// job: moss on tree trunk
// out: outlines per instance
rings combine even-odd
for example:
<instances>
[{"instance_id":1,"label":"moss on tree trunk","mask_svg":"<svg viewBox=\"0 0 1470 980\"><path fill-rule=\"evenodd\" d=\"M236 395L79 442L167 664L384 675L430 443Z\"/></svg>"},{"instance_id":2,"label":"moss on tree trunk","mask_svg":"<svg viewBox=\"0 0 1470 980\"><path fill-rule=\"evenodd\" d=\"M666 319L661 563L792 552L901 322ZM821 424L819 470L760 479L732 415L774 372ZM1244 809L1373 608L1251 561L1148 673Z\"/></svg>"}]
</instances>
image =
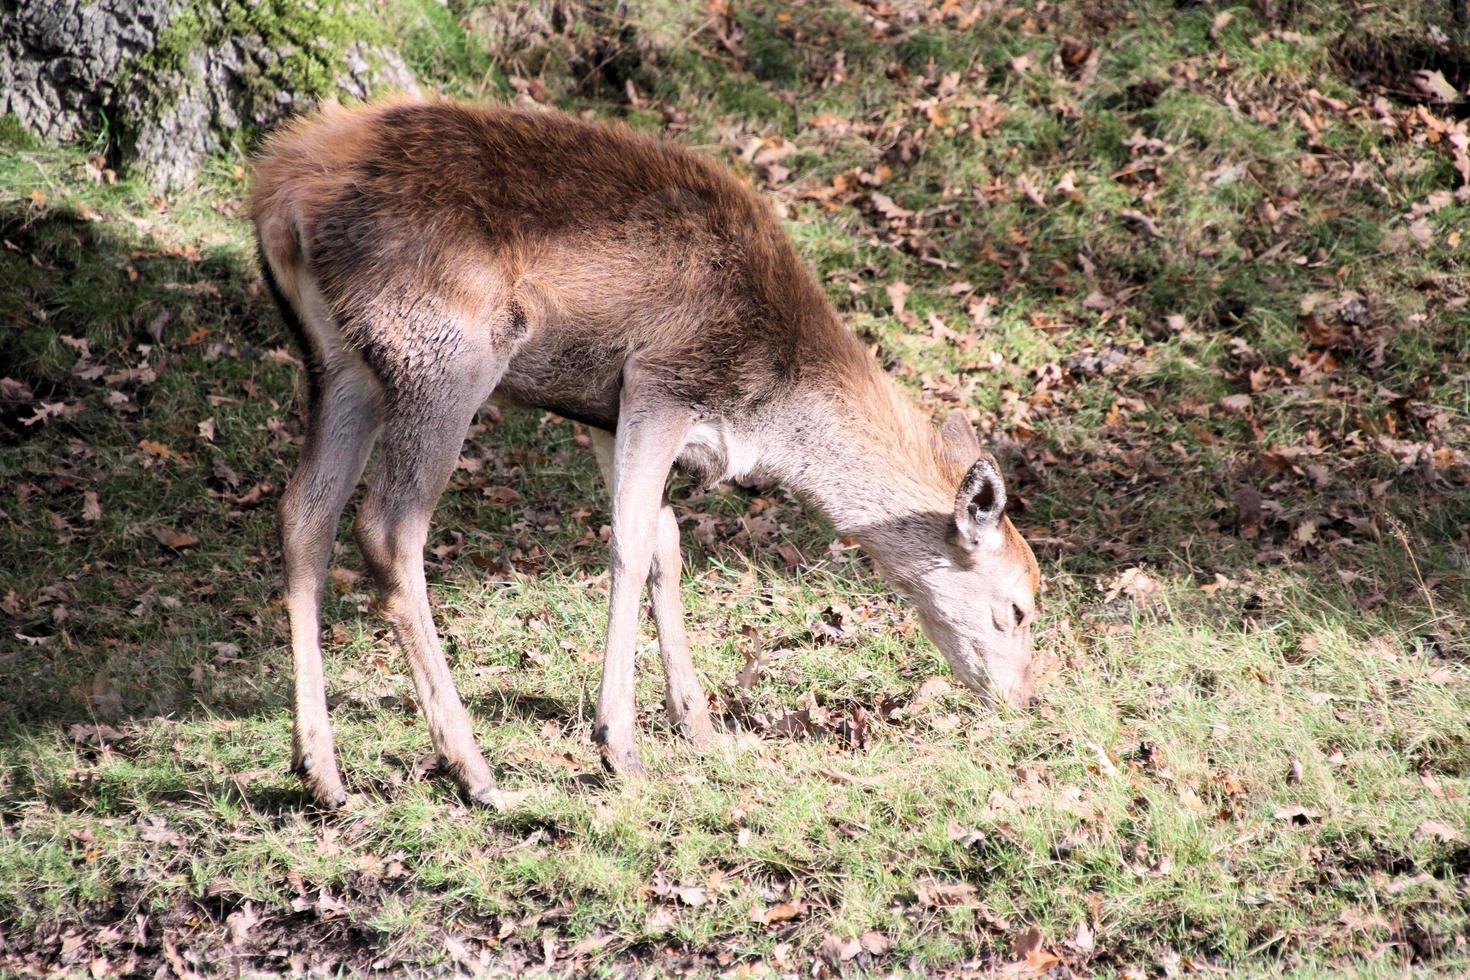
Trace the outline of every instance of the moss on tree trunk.
<instances>
[{"instance_id":1,"label":"moss on tree trunk","mask_svg":"<svg viewBox=\"0 0 1470 980\"><path fill-rule=\"evenodd\" d=\"M102 134L117 165L139 171L157 191L187 186L209 154L232 142L251 141L261 132L328 95L364 97L374 90L412 86L412 76L388 43L384 31L359 0L155 0L0 0L0 115L11 115L28 129L49 139L74 140Z\"/></svg>"}]
</instances>

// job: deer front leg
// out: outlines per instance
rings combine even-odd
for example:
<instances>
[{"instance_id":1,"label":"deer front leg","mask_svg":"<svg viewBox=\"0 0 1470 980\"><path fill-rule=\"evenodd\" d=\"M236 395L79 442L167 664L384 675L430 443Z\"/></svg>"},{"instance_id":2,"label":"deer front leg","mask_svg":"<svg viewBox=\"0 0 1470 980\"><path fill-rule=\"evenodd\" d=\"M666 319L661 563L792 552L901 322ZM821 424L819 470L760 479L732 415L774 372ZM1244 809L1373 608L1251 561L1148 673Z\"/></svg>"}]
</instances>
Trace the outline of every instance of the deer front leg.
<instances>
[{"instance_id":1,"label":"deer front leg","mask_svg":"<svg viewBox=\"0 0 1470 980\"><path fill-rule=\"evenodd\" d=\"M706 699L692 662L680 594L682 563L677 518L665 495L660 507L650 574L648 580L665 681L665 707L671 726L697 745L709 742L714 734ZM614 435L594 428L591 432L593 448L604 479L611 489L613 479Z\"/></svg>"},{"instance_id":2,"label":"deer front leg","mask_svg":"<svg viewBox=\"0 0 1470 980\"><path fill-rule=\"evenodd\" d=\"M682 565L677 517L665 498L659 513L653 562L649 580L652 604L665 680L665 707L670 724L696 745L706 745L715 737L706 698L695 671L684 626L684 615L679 591Z\"/></svg>"},{"instance_id":3,"label":"deer front leg","mask_svg":"<svg viewBox=\"0 0 1470 980\"><path fill-rule=\"evenodd\" d=\"M612 457L612 536L610 550L610 590L608 628L602 678L597 700L594 733L606 766L620 776L642 775L643 770L636 746L634 682L638 616L643 584L648 579L653 560L665 484L671 467L682 445L690 423L688 410L638 406L636 380L626 375Z\"/></svg>"}]
</instances>

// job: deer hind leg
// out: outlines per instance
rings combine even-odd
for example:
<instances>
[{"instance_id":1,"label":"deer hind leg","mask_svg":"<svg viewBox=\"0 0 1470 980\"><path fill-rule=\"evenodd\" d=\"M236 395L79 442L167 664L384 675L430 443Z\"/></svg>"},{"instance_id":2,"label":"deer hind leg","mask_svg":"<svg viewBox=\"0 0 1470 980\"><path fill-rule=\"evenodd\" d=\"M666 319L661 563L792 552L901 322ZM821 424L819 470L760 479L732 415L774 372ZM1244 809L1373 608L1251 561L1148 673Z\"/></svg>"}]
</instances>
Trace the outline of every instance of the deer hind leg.
<instances>
[{"instance_id":1,"label":"deer hind leg","mask_svg":"<svg viewBox=\"0 0 1470 980\"><path fill-rule=\"evenodd\" d=\"M360 362L327 367L310 399L304 447L299 463L283 495L279 507L279 526L285 570L285 599L290 622L294 667L293 770L300 776L311 795L322 805L337 807L346 801L346 795L337 765L328 714L320 637L319 603L342 510L360 478L380 419L380 394L375 381Z\"/></svg>"},{"instance_id":2,"label":"deer hind leg","mask_svg":"<svg viewBox=\"0 0 1470 980\"><path fill-rule=\"evenodd\" d=\"M697 745L708 743L714 735L706 698L692 662L680 594L682 560L677 519L665 493L661 502L648 581L665 682L665 706L670 725ZM592 429L591 436L594 450L605 482L612 488L615 436L600 429Z\"/></svg>"},{"instance_id":3,"label":"deer hind leg","mask_svg":"<svg viewBox=\"0 0 1470 980\"><path fill-rule=\"evenodd\" d=\"M475 741L472 724L456 689L434 626L422 559L432 513L457 462L469 424L498 377L498 370L493 377L470 376L456 382L440 376L424 384L390 383L380 465L358 515L356 538L381 592L381 602L410 665L414 686L436 751L467 795L476 802L495 803L495 787L491 772Z\"/></svg>"}]
</instances>

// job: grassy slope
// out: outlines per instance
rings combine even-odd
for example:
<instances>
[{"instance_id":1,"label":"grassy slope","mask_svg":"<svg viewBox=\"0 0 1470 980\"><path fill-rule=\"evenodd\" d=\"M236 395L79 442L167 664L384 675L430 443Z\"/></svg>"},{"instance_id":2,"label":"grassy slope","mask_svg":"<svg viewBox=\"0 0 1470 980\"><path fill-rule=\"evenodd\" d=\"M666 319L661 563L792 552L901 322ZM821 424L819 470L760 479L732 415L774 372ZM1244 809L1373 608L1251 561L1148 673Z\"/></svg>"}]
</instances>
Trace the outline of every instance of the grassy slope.
<instances>
[{"instance_id":1,"label":"grassy slope","mask_svg":"<svg viewBox=\"0 0 1470 980\"><path fill-rule=\"evenodd\" d=\"M472 437L431 541L433 592L457 675L503 785L533 793L509 814L469 811L424 762L430 750L406 677L344 542L327 607L337 740L354 799L345 815L313 814L288 776L289 662L272 558L271 505L297 451L297 373L252 268L235 161L222 161L196 194L165 202L91 178L82 152L34 147L12 133L0 155L0 316L7 388L0 504L0 677L12 703L0 723L0 919L12 947L7 967L211 961L230 939L223 920L259 919L233 949L255 966L408 961L717 968L747 961L800 970L814 957L859 968L1005 963L1024 928L1073 967L1104 972L1203 962L1310 971L1340 964L1464 964L1467 899L1467 431L1465 205L1446 203L1413 230L1411 209L1458 185L1444 137L1402 104L1383 115L1339 74L1328 47L1337 35L1422 27L1423 10L1348 18L1325 4L1276 29L1252 12L1113 3L1082 14L1018 8L940 18L921 9L752 3L723 16L702 5L635 5L625 19L590 17L492 60L479 47L504 22L481 10L400 7L394 16L425 76L452 91L495 97L519 87L564 107L659 128L732 161L787 209L791 230L853 323L936 413L958 400L1001 447L1048 580L1041 642L1052 664L1034 717L1000 716L958 693L919 687L945 670L909 615L815 516L782 496L685 495L689 613L699 667L719 700L761 735L701 757L667 735L652 674L642 677L647 783L603 783L588 741L605 586L599 537L607 501L571 426L549 417L490 419ZM780 735L775 719L802 706L871 719L862 748L839 733ZM933 907L933 883L974 887L956 907ZM795 919L762 924L750 912L800 900ZM735 684L747 656L768 657L754 687ZM741 149L760 136L786 173ZM912 286L900 315L887 287ZM136 947L132 912L151 916Z\"/></svg>"}]
</instances>

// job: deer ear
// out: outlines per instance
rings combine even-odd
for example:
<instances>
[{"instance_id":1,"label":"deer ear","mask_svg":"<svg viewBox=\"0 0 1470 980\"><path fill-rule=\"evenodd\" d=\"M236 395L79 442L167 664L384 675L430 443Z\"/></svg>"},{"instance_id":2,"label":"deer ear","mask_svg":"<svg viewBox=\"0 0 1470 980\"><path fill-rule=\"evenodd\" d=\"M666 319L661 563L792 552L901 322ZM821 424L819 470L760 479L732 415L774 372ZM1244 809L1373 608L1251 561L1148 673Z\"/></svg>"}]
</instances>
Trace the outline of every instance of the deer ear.
<instances>
[{"instance_id":1,"label":"deer ear","mask_svg":"<svg viewBox=\"0 0 1470 980\"><path fill-rule=\"evenodd\" d=\"M989 454L982 454L969 469L957 492L954 519L960 539L967 547L978 548L992 540L1006 506L1006 490L996 462Z\"/></svg>"},{"instance_id":2,"label":"deer ear","mask_svg":"<svg viewBox=\"0 0 1470 980\"><path fill-rule=\"evenodd\" d=\"M954 409L946 418L940 429L940 434L946 453L960 465L965 465L983 453L977 436L964 411L960 409Z\"/></svg>"}]
</instances>

